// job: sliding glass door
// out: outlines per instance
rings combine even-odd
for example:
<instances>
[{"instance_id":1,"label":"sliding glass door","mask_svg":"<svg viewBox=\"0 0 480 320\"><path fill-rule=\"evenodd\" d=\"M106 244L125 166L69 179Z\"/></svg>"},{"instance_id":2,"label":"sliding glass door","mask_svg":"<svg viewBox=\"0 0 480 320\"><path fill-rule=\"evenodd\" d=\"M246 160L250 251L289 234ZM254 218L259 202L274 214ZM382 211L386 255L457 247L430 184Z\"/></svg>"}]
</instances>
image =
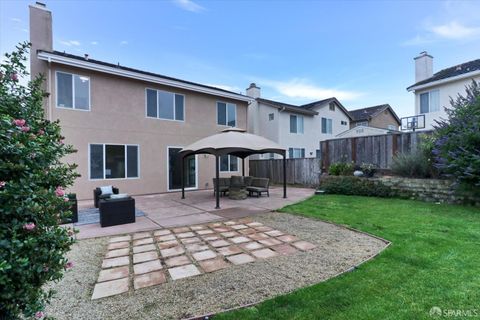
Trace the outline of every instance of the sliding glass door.
<instances>
[{"instance_id":1,"label":"sliding glass door","mask_svg":"<svg viewBox=\"0 0 480 320\"><path fill-rule=\"evenodd\" d=\"M178 190L182 188L181 181L181 166L182 162L179 156L180 148L173 147L169 147L168 150L168 190ZM184 163L184 168L185 188L197 188L197 183L196 158L194 155L185 158Z\"/></svg>"}]
</instances>

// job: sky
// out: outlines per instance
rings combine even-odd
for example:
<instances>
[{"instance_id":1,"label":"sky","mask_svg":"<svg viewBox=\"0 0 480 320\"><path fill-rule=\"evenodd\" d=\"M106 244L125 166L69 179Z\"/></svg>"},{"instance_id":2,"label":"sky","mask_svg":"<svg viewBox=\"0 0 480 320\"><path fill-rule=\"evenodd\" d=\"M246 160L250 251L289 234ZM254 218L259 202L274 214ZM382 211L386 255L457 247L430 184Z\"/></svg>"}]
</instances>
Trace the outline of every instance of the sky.
<instances>
[{"instance_id":1,"label":"sky","mask_svg":"<svg viewBox=\"0 0 480 320\"><path fill-rule=\"evenodd\" d=\"M414 114L414 97L406 88L414 83L414 57L424 50L433 55L434 72L461 63L480 58L480 1L249 1L245 0L203 1L198 0L132 1L99 1L45 0L48 9L52 11L54 49L95 59L209 85L243 93L250 83L255 82L261 89L261 97L298 105L334 96L349 110L387 103L391 105L401 117ZM0 0L0 54L13 51L16 43L29 40L28 7L33 1L16 1Z\"/></svg>"}]
</instances>

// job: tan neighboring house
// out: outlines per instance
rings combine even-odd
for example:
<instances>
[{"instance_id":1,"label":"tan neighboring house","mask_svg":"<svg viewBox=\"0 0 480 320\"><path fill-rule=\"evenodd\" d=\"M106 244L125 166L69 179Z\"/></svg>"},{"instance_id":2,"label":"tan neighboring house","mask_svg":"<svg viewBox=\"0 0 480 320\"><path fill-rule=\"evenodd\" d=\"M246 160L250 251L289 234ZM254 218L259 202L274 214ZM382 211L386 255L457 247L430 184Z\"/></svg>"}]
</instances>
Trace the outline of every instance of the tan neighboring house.
<instances>
[{"instance_id":1,"label":"tan neighboring house","mask_svg":"<svg viewBox=\"0 0 480 320\"><path fill-rule=\"evenodd\" d=\"M50 94L45 103L46 119L60 121L65 142L74 146L79 151L67 157L65 162L78 164L78 171L81 175L69 191L77 193L78 199L91 199L93 188L105 185L115 185L123 193L134 195L175 191L181 188L180 169L177 153L181 148L230 126L246 129L248 102L252 99L242 95L213 87L91 59L87 56L81 57L53 50L51 12L42 4L30 6L31 73L33 78L40 73L46 76L45 88ZM212 178L215 174L215 160L213 156L200 155L190 157L186 162L186 189L212 189ZM234 157L226 156L221 159L221 175L241 174L241 161Z\"/></svg>"},{"instance_id":2,"label":"tan neighboring house","mask_svg":"<svg viewBox=\"0 0 480 320\"><path fill-rule=\"evenodd\" d=\"M399 118L393 109L388 103L380 105L364 108L348 111L353 120L350 123L350 129L354 128L358 126L378 128L381 129L393 130L397 131L399 129L401 122Z\"/></svg>"}]
</instances>

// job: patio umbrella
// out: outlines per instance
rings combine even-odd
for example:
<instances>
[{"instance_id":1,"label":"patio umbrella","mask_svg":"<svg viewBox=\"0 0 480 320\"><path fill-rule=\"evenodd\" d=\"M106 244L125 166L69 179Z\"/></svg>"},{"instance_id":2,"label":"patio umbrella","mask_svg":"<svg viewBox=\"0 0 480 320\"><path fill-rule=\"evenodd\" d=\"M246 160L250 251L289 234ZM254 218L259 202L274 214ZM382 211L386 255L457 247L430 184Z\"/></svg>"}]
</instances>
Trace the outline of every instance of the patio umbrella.
<instances>
[{"instance_id":1,"label":"patio umbrella","mask_svg":"<svg viewBox=\"0 0 480 320\"><path fill-rule=\"evenodd\" d=\"M182 200L185 196L184 179L184 159L188 156L198 154L213 154L216 158L216 190L219 190L219 157L225 155L232 155L242 159L242 175L245 176L244 167L244 162L245 158L253 154L276 153L283 156L283 188L284 198L286 198L286 149L278 144L261 136L248 133L245 130L237 128L229 128L218 133L199 140L192 144L182 149L179 154L182 161L181 179L182 183ZM219 200L219 192L216 192L216 209L220 209Z\"/></svg>"}]
</instances>

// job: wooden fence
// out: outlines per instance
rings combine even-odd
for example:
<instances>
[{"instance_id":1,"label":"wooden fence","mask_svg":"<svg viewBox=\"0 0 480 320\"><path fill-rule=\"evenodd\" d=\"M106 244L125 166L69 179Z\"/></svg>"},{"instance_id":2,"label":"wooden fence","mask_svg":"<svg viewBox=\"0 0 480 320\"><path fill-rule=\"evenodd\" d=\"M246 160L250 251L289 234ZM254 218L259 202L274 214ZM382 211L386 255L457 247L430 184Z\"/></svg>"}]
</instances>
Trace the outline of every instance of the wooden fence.
<instances>
[{"instance_id":1,"label":"wooden fence","mask_svg":"<svg viewBox=\"0 0 480 320\"><path fill-rule=\"evenodd\" d=\"M368 163L374 164L381 169L390 169L394 154L408 152L412 150L416 150L423 135L426 134L431 134L431 131L424 131L422 132L413 132L371 136L347 138L328 140L320 142L320 155L322 167L326 169L333 163L340 162L353 162L357 164Z\"/></svg>"},{"instance_id":2,"label":"wooden fence","mask_svg":"<svg viewBox=\"0 0 480 320\"><path fill-rule=\"evenodd\" d=\"M308 186L314 186L318 185L322 170L328 170L330 164L338 162L353 162L359 165L363 163L368 163L375 164L379 169L386 170L390 170L393 157L397 153L408 152L417 148L423 134L431 134L431 131L400 133L384 135L347 138L328 140L320 142L320 158L287 159L287 183ZM276 159L274 160L249 160L250 176L269 178L272 183L283 183L283 159Z\"/></svg>"},{"instance_id":3,"label":"wooden fence","mask_svg":"<svg viewBox=\"0 0 480 320\"><path fill-rule=\"evenodd\" d=\"M317 158L303 158L299 159L287 159L287 184L297 184L307 186L315 186L319 184L319 179L321 172L321 161ZM283 159L270 160L250 160L249 165L250 175L256 177L262 177L269 178L272 183L283 184Z\"/></svg>"}]
</instances>

